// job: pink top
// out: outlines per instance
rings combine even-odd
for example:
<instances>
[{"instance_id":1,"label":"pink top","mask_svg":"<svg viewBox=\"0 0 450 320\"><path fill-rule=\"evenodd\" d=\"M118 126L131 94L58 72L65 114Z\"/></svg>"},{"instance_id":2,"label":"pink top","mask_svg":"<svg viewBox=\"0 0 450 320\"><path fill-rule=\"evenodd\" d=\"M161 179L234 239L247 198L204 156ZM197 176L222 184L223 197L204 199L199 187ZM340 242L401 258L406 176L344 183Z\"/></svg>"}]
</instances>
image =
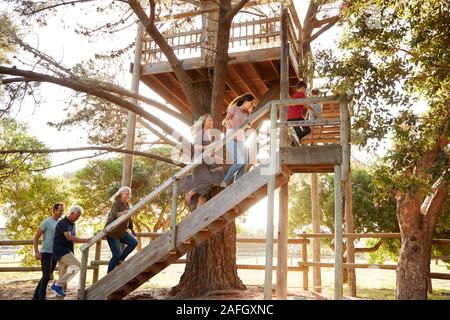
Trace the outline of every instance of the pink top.
<instances>
[{"instance_id":1,"label":"pink top","mask_svg":"<svg viewBox=\"0 0 450 320\"><path fill-rule=\"evenodd\" d=\"M249 114L241 111L239 107L235 106L232 106L227 112L231 114L232 116L232 118L230 120L232 129L236 129L246 122L246 121L249 116Z\"/></svg>"},{"instance_id":2,"label":"pink top","mask_svg":"<svg viewBox=\"0 0 450 320\"><path fill-rule=\"evenodd\" d=\"M227 110L229 111L226 111L232 115L232 116L230 120L231 126L232 127L227 129L231 129L235 130L239 128L240 126L246 122L249 115L248 113L242 112L238 106L234 106ZM243 133L242 135L243 131L241 134L237 134L234 139L238 141L244 141L245 139Z\"/></svg>"}]
</instances>

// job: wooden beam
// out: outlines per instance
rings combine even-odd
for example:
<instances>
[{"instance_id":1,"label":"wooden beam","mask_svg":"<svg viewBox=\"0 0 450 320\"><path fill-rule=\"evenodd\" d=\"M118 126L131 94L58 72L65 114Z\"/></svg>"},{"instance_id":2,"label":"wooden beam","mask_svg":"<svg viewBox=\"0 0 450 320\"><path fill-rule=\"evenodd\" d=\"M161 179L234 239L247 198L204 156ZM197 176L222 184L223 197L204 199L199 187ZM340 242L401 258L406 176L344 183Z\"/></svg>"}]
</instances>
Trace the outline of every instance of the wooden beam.
<instances>
[{"instance_id":1,"label":"wooden beam","mask_svg":"<svg viewBox=\"0 0 450 320\"><path fill-rule=\"evenodd\" d=\"M261 72L258 68L257 64L250 63L248 64L251 70L256 74L257 74L264 86L266 91L268 90L268 86L264 80L264 78Z\"/></svg>"},{"instance_id":2,"label":"wooden beam","mask_svg":"<svg viewBox=\"0 0 450 320\"><path fill-rule=\"evenodd\" d=\"M288 248L288 215L289 189L288 182L280 188L279 195L278 240L277 263L276 294L278 300L287 300L287 284ZM288 12L282 2L281 7L282 8L280 35L281 42L280 67L280 100L289 99L289 74L288 53L289 47L287 29ZM287 127L280 127L279 148L287 147L288 143L288 136ZM282 105L279 109L279 116L281 122L287 120L287 107ZM306 244L301 246L306 252ZM307 273L303 273L304 277L309 275Z\"/></svg>"},{"instance_id":3,"label":"wooden beam","mask_svg":"<svg viewBox=\"0 0 450 320\"><path fill-rule=\"evenodd\" d=\"M235 52L229 53L230 59L229 65L251 62L262 62L272 60L278 60L280 56L280 48L268 48L242 52ZM161 73L172 72L172 68L168 62L162 62L156 63L146 64L142 66L142 76L145 76L149 74L157 74ZM183 59L183 63L182 65L185 70L201 69L207 67L213 67L213 64L203 65L200 57L196 57L190 58Z\"/></svg>"},{"instance_id":4,"label":"wooden beam","mask_svg":"<svg viewBox=\"0 0 450 320\"><path fill-rule=\"evenodd\" d=\"M186 108L187 109L191 109L187 102L187 101L178 81L173 72L172 72L161 74L155 77L165 88L167 88Z\"/></svg>"},{"instance_id":5,"label":"wooden beam","mask_svg":"<svg viewBox=\"0 0 450 320\"><path fill-rule=\"evenodd\" d=\"M149 87L172 105L178 109L181 113L185 113L185 112L190 114L192 112L189 106L181 99L178 96L174 95L172 91L168 88L155 76L151 74L148 74L141 80Z\"/></svg>"},{"instance_id":6,"label":"wooden beam","mask_svg":"<svg viewBox=\"0 0 450 320\"><path fill-rule=\"evenodd\" d=\"M279 69L275 64L277 63L273 60L271 60L270 63L271 66L273 71L274 71L275 77L278 78L280 77L279 70Z\"/></svg>"},{"instance_id":7,"label":"wooden beam","mask_svg":"<svg viewBox=\"0 0 450 320\"><path fill-rule=\"evenodd\" d=\"M289 10L291 14L292 19L295 25L299 31L300 37L302 34L303 28L299 19L299 17L294 4L293 2L290 2L288 6Z\"/></svg>"},{"instance_id":8,"label":"wooden beam","mask_svg":"<svg viewBox=\"0 0 450 320\"><path fill-rule=\"evenodd\" d=\"M340 144L342 148L342 160L341 173L344 191L344 206L345 228L348 233L353 233L354 229L353 223L352 204L352 193L350 169L350 155L351 151L350 140L350 117L347 102L343 97L340 102L340 120L341 124L340 133ZM356 297L356 275L355 270L350 268L348 272L349 296ZM355 263L354 241L348 240L346 241L347 263Z\"/></svg>"},{"instance_id":9,"label":"wooden beam","mask_svg":"<svg viewBox=\"0 0 450 320\"><path fill-rule=\"evenodd\" d=\"M334 300L342 300L343 296L343 267L342 228L343 217L342 212L342 200L341 177L341 169L340 165L335 165L334 170L334 182L335 212L334 217L335 233L334 242L335 246L334 255L334 261L335 266L334 273Z\"/></svg>"},{"instance_id":10,"label":"wooden beam","mask_svg":"<svg viewBox=\"0 0 450 320\"><path fill-rule=\"evenodd\" d=\"M226 84L229 86L236 96L243 94L245 92L238 86L237 86L236 82L231 78L230 73L230 68L228 68L226 74Z\"/></svg>"},{"instance_id":11,"label":"wooden beam","mask_svg":"<svg viewBox=\"0 0 450 320\"><path fill-rule=\"evenodd\" d=\"M316 172L311 175L311 199L312 213L312 217L313 233L319 233L320 231L321 218L320 215L319 198L318 175ZM313 290L320 293L322 284L321 279L321 269L317 267L313 267ZM312 242L313 248L313 262L320 262L321 255L320 254L320 239L316 238Z\"/></svg>"},{"instance_id":12,"label":"wooden beam","mask_svg":"<svg viewBox=\"0 0 450 320\"><path fill-rule=\"evenodd\" d=\"M102 242L100 241L96 243L95 251L95 255L94 259L96 260L100 260L101 256L101 254ZM95 268L93 272L92 284L94 284L98 281L99 275L99 268ZM92 261L91 264L92 266Z\"/></svg>"},{"instance_id":13,"label":"wooden beam","mask_svg":"<svg viewBox=\"0 0 450 320\"><path fill-rule=\"evenodd\" d=\"M78 300L85 300L86 286L87 271L88 265L89 249L88 249L82 252L81 267L80 271L79 280Z\"/></svg>"},{"instance_id":14,"label":"wooden beam","mask_svg":"<svg viewBox=\"0 0 450 320\"><path fill-rule=\"evenodd\" d=\"M258 90L253 81L252 82L243 70L237 70L237 66L230 65L232 66L229 66L231 70L235 71L234 72L248 90L259 100L261 99L262 95Z\"/></svg>"},{"instance_id":15,"label":"wooden beam","mask_svg":"<svg viewBox=\"0 0 450 320\"><path fill-rule=\"evenodd\" d=\"M283 164L292 165L315 165L319 166L340 164L342 161L342 155L341 146L335 145L337 146L312 146L290 147L281 148L280 153L280 159Z\"/></svg>"}]
</instances>

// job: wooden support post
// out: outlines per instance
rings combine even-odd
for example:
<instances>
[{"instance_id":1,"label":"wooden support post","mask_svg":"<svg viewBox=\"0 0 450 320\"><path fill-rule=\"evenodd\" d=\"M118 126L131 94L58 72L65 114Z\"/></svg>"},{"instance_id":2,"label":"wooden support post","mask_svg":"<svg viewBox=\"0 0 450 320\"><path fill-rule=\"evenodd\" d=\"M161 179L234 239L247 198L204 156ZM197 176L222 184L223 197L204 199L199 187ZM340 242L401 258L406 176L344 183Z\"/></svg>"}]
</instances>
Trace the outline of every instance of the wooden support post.
<instances>
[{"instance_id":1,"label":"wooden support post","mask_svg":"<svg viewBox=\"0 0 450 320\"><path fill-rule=\"evenodd\" d=\"M334 180L335 202L335 237L334 241L335 251L334 290L334 300L341 300L343 296L343 277L342 236L342 202L341 179L341 170L340 165L336 165L334 169Z\"/></svg>"},{"instance_id":2,"label":"wooden support post","mask_svg":"<svg viewBox=\"0 0 450 320\"><path fill-rule=\"evenodd\" d=\"M278 231L277 269L276 294L278 300L287 300L287 294L288 260L288 183L284 183L280 188L279 195L279 208ZM280 99L289 99L288 49L288 39L287 35L288 31L287 25L288 15L287 9L282 6L281 27L281 46L280 69ZM280 147L286 147L288 138L287 127L280 127ZM284 122L287 118L287 107L283 106L280 109L280 120Z\"/></svg>"},{"instance_id":3,"label":"wooden support post","mask_svg":"<svg viewBox=\"0 0 450 320\"><path fill-rule=\"evenodd\" d=\"M102 241L98 241L96 244L95 249L95 261L99 261L101 257L101 253ZM93 272L92 284L96 283L98 281L99 275L100 266L96 266Z\"/></svg>"},{"instance_id":4,"label":"wooden support post","mask_svg":"<svg viewBox=\"0 0 450 320\"><path fill-rule=\"evenodd\" d=\"M86 286L87 270L89 251L89 247L82 252L81 266L79 282L78 300L85 300Z\"/></svg>"},{"instance_id":5,"label":"wooden support post","mask_svg":"<svg viewBox=\"0 0 450 320\"><path fill-rule=\"evenodd\" d=\"M132 93L139 93L139 87L141 68L142 47L143 45L144 29L142 23L139 22L138 25L136 37L135 53L134 58L132 79L131 90ZM126 144L125 149L130 150L134 150L135 142L136 114L130 111L128 113L127 127ZM127 186L131 187L132 180L133 164L133 155L129 154L125 154L124 156L122 176L122 186ZM131 101L136 104L139 102L135 99Z\"/></svg>"},{"instance_id":6,"label":"wooden support post","mask_svg":"<svg viewBox=\"0 0 450 320\"><path fill-rule=\"evenodd\" d=\"M278 168L277 147L277 106L271 104L270 117L270 168L267 191L267 199L268 203L267 208L266 243L266 255L265 272L264 295L264 300L272 300L272 277L273 255L273 239L274 227L273 223L274 219L274 201L276 182L275 176Z\"/></svg>"},{"instance_id":7,"label":"wooden support post","mask_svg":"<svg viewBox=\"0 0 450 320\"><path fill-rule=\"evenodd\" d=\"M178 188L178 183L179 182L175 181L172 186L172 201L171 210L170 231L170 243L171 241L173 247L175 248L176 246L176 222L177 208Z\"/></svg>"},{"instance_id":8,"label":"wooden support post","mask_svg":"<svg viewBox=\"0 0 450 320\"><path fill-rule=\"evenodd\" d=\"M309 286L308 284L309 280L308 275L309 277L309 268L307 268L307 270L303 272L303 290L307 291L309 290ZM307 262L308 257L307 250L307 243L303 243L302 246L302 260L303 262Z\"/></svg>"},{"instance_id":9,"label":"wooden support post","mask_svg":"<svg viewBox=\"0 0 450 320\"><path fill-rule=\"evenodd\" d=\"M353 223L352 206L352 194L351 177L350 156L351 152L350 135L351 125L348 104L345 98L341 97L340 102L340 117L341 121L340 142L342 149L342 155L341 178L344 185L344 189L345 225L346 233L353 233L354 229ZM349 268L348 271L349 296L356 297L356 273L355 269ZM347 263L354 263L355 261L354 239L347 239L346 241Z\"/></svg>"},{"instance_id":10,"label":"wooden support post","mask_svg":"<svg viewBox=\"0 0 450 320\"><path fill-rule=\"evenodd\" d=\"M312 214L312 219L313 233L320 233L320 227L321 221L319 203L318 173L311 173L311 192ZM321 267L313 267L313 291L322 292L321 287ZM313 262L321 262L320 251L320 238L312 238L313 256Z\"/></svg>"}]
</instances>

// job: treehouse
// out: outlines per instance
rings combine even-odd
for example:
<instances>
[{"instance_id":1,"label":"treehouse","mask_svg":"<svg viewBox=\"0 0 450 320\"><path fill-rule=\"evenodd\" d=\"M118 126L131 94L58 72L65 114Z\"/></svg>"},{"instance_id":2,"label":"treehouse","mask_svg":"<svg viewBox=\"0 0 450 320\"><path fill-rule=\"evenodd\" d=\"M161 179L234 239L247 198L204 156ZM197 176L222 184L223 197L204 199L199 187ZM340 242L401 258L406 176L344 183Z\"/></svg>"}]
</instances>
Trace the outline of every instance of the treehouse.
<instances>
[{"instance_id":1,"label":"treehouse","mask_svg":"<svg viewBox=\"0 0 450 320\"><path fill-rule=\"evenodd\" d=\"M226 71L226 85L224 101L224 107L235 97L246 92L251 92L260 100L274 83L279 83L280 77L280 66L281 40L280 36L281 20L280 12L274 12L270 3L263 5L249 4L257 8L258 12L268 12L260 17L240 12L234 19L230 30L229 49L230 62ZM213 54L216 46L215 41L217 34L216 12L204 10L208 12L200 14L193 12L190 21L197 19L202 21L194 25L190 22L191 30L174 32L173 30L163 33L165 38L179 59L183 61L183 66L194 83L208 82L212 80ZM191 110L170 65L161 50L149 36L145 35L143 44L141 81L157 93L181 112L190 114ZM291 87L294 88L300 76L299 69L299 64L301 60L301 48L299 39L301 26L295 7L290 4L288 21L289 55L289 78Z\"/></svg>"},{"instance_id":2,"label":"treehouse","mask_svg":"<svg viewBox=\"0 0 450 320\"><path fill-rule=\"evenodd\" d=\"M178 182L201 163L201 157L188 163L174 175L143 198L126 213L109 225L80 248L83 252L79 299L121 299L183 256L204 241L208 240L259 201L267 198L266 256L264 297L271 300L272 290L273 250L275 190L280 188L277 269L277 297L284 300L287 296L288 201L288 184L291 173L311 173L334 172L335 181L341 181L343 185L335 183L335 256L335 299L341 299L343 282L342 235L343 208L345 208L346 232L353 232L351 209L351 182L349 177L350 159L350 120L348 104L342 97L319 97L300 99L289 99L287 92L292 93L300 77L300 64L302 57L301 25L295 8L292 4L286 7L281 18L280 10L271 10L271 3L260 5L253 0L247 6L257 6L260 14L257 18L242 11L236 15L230 30L229 51L230 60L225 73L226 87L223 105L227 106L235 97L246 92L252 92L260 101L260 105L240 128L258 128L265 120L270 119L270 130L268 163L254 163L251 169L236 182L225 188L181 221L176 222ZM101 242L105 235L161 194L171 189L172 204L170 229L164 232L139 252L86 289L86 273L90 247ZM211 82L214 69L213 53L216 46L217 22L217 6L208 1L201 1L206 6L197 12L180 13L176 18L190 17L193 28L187 28L181 21L175 27L162 32L194 84ZM144 35L140 80L189 118L193 113L171 66L160 49L148 35ZM318 103L322 108L322 116L318 120L293 122L286 121L285 112L288 105ZM287 128L294 126L309 126L313 130L306 138L302 139L300 147L290 147L287 138ZM320 228L320 219L317 219L319 196L317 189L312 196L313 226L316 230ZM233 136L228 134L205 149L204 154L222 149ZM352 242L346 246L348 262L355 262ZM302 264L301 269L308 271Z\"/></svg>"},{"instance_id":3,"label":"treehouse","mask_svg":"<svg viewBox=\"0 0 450 320\"><path fill-rule=\"evenodd\" d=\"M223 103L225 107L237 96L250 91L260 100L268 100L278 98L280 77L281 37L281 11L274 10L273 3L257 5L258 1L248 4L257 8L257 12L267 12L263 16L257 17L253 15L239 13L234 19L230 30L229 51L230 60L226 72L226 83L225 94ZM163 34L168 43L172 48L179 59L183 61L183 66L194 83L212 82L212 76L214 63L213 58L217 28L214 19L218 13L206 7L203 13L194 12L179 15L180 19L190 16L190 21L200 20L197 27L190 22L191 30L176 32L172 30ZM190 107L170 64L161 50L148 34L145 34L143 43L141 81L184 114L190 117L192 112ZM295 6L291 3L288 7L287 30L288 54L288 73L290 94L294 94L296 83L301 79L300 68L302 57L301 24ZM300 142L302 144L339 144L339 124L334 124L312 127L312 133ZM323 119L331 120L339 118L339 104L333 103L324 103L322 107ZM272 96L269 96L272 89Z\"/></svg>"}]
</instances>

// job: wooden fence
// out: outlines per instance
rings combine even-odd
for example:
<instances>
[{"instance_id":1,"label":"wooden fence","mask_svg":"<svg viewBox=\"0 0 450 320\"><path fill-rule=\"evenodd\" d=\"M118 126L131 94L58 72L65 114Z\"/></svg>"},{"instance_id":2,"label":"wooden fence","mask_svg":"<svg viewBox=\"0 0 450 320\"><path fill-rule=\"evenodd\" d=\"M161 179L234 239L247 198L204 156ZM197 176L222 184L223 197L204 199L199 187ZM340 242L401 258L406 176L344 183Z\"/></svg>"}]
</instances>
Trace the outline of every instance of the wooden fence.
<instances>
[{"instance_id":1,"label":"wooden fence","mask_svg":"<svg viewBox=\"0 0 450 320\"><path fill-rule=\"evenodd\" d=\"M309 272L309 268L315 267L324 268L334 268L334 263L314 262L308 261L308 255L307 246L312 238L334 239L334 233L301 233L297 235L300 238L289 239L287 244L300 245L301 260L297 266L289 266L287 271L303 272L303 278L302 284L304 290L309 290L308 280ZM107 265L109 261L105 260L101 260L101 242L97 242L95 248L94 257L87 269L93 270L92 284L98 281L100 266ZM363 238L386 239L400 239L400 233L378 233L356 234L343 233L343 238L358 239ZM346 268L365 269L396 270L397 265L381 264L344 263L342 267ZM0 267L0 272L27 272L40 271L41 267ZM14 246L33 245L33 240L4 240L0 242L0 246ZM245 243L264 244L266 238L237 238L236 243ZM237 264L237 269L248 270L264 270L264 265L252 264ZM143 238L155 239L163 233L147 232L136 233L140 241ZM450 280L450 273L430 273L430 278L437 279ZM433 239L433 245L450 245L450 239ZM450 256L437 256L431 258L440 259L450 259ZM186 263L186 259L179 259L175 264L182 264ZM274 245L278 240L274 239ZM272 267L275 271L276 266Z\"/></svg>"},{"instance_id":2,"label":"wooden fence","mask_svg":"<svg viewBox=\"0 0 450 320\"><path fill-rule=\"evenodd\" d=\"M105 260L101 260L101 243L100 241L96 243L94 254L94 259L87 268L93 271L92 283L98 282L99 272L100 266L108 265L109 261ZM0 272L26 272L41 271L41 267L0 267ZM5 240L0 242L0 246L14 246L33 245L33 240ZM307 251L307 245L309 244L309 240L305 239L299 239L289 239L287 244L300 245L302 254L304 256ZM264 270L265 266L257 264L237 264L237 269L250 270ZM265 244L265 238L237 238L236 243L248 243ZM147 232L137 233L138 239L145 238L155 239L163 233ZM308 271L308 267L302 266L289 266L287 271L303 272L303 276L305 280L305 275ZM182 264L186 263L186 259L179 259L175 264ZM276 270L275 265L272 270ZM274 243L277 242L275 238ZM307 273L306 278L307 280Z\"/></svg>"},{"instance_id":3,"label":"wooden fence","mask_svg":"<svg viewBox=\"0 0 450 320\"><path fill-rule=\"evenodd\" d=\"M355 240L354 239L368 238L379 239L401 239L400 233L366 233L362 234L348 233L343 233L341 237ZM375 269L388 270L396 270L397 265L389 264L374 264L352 263L343 263L343 267L347 269ZM313 262L307 261L307 253L302 252L302 261L298 262L298 266L309 268L313 267L324 268L334 268L334 263ZM326 239L334 239L334 233L300 233L296 235L301 239L306 240L315 238ZM437 279L450 280L450 273L430 273L430 279ZM450 239L433 239L433 245L450 245ZM304 290L308 290L308 282L304 280L303 286ZM444 259L449 257L444 256L434 257L435 258ZM308 272L303 273L308 275Z\"/></svg>"}]
</instances>

